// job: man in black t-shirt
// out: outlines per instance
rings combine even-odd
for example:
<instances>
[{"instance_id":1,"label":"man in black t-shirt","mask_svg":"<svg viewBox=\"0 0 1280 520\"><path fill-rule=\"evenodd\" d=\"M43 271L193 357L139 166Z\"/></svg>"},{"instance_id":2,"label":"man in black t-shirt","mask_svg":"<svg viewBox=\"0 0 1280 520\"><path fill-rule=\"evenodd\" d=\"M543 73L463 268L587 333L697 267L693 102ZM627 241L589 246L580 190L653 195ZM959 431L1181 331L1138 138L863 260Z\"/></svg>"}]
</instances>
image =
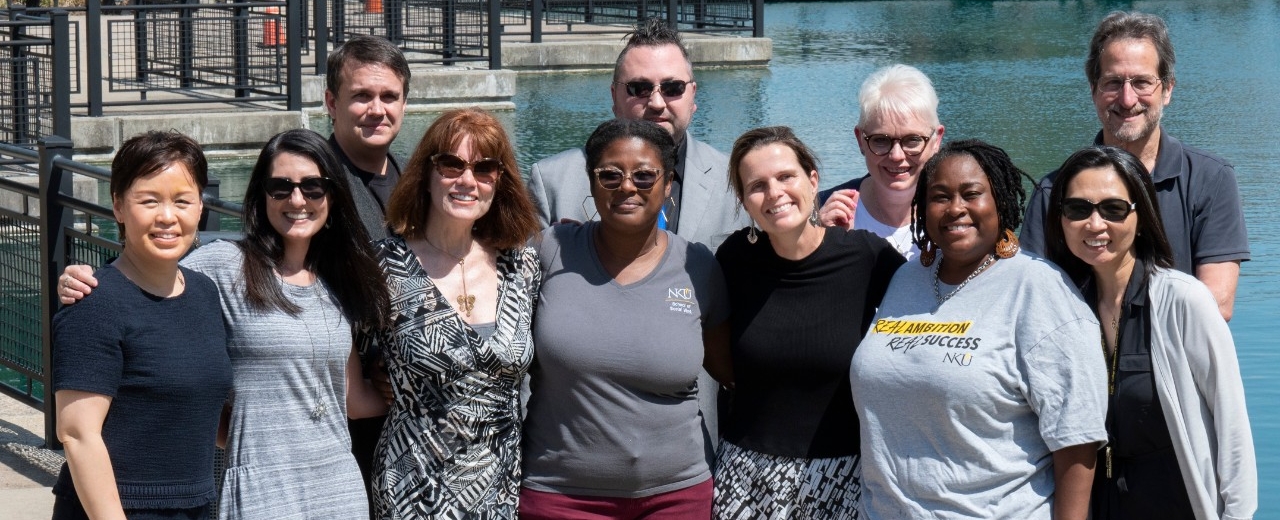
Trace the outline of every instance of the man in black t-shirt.
<instances>
[{"instance_id":1,"label":"man in black t-shirt","mask_svg":"<svg viewBox=\"0 0 1280 520\"><path fill-rule=\"evenodd\" d=\"M362 221L374 241L387 236L384 218L390 195L400 177L400 162L390 152L390 147L400 131L410 79L410 68L401 50L381 36L354 36L329 55L325 95L325 107L332 121L333 131L328 141L344 165Z\"/></svg>"}]
</instances>

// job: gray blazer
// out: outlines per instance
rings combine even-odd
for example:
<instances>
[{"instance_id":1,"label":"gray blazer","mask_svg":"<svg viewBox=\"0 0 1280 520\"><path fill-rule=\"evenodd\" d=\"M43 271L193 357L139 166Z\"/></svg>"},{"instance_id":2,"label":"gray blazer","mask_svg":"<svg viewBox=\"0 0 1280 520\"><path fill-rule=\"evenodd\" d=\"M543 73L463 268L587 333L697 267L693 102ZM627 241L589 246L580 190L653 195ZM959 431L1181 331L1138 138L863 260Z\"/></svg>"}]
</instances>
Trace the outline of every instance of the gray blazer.
<instances>
[{"instance_id":1,"label":"gray blazer","mask_svg":"<svg viewBox=\"0 0 1280 520\"><path fill-rule=\"evenodd\" d=\"M728 184L728 157L712 147L695 139L686 132L687 149L683 169L683 178L677 234L688 241L705 244L714 251L729 234L747 225L748 219L745 211L738 210L736 197ZM537 207L540 223L545 227L564 218L586 222L588 214L594 215L594 206L590 198L590 185L583 148L574 148L539 161L530 168L529 190Z\"/></svg>"}]
</instances>

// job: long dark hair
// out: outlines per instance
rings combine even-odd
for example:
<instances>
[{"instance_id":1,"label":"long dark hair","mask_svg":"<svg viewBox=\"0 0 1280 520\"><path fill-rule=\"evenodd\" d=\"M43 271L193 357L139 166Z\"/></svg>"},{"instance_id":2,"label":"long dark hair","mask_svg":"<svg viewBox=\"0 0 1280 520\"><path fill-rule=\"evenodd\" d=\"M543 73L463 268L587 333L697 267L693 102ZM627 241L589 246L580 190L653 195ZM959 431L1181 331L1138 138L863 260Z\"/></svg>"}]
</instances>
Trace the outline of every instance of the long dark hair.
<instances>
[{"instance_id":1,"label":"long dark hair","mask_svg":"<svg viewBox=\"0 0 1280 520\"><path fill-rule=\"evenodd\" d=\"M1062 222L1062 205L1071 182L1082 171L1095 168L1108 168L1113 170L1126 187L1137 214L1137 231L1132 248L1135 257L1141 260L1149 274L1158 267L1170 268L1174 266L1172 251L1163 226L1153 185L1145 167L1137 157L1122 149L1108 146L1096 146L1083 149L1071 155L1058 170L1049 199L1048 215L1044 221L1047 250L1047 257L1070 275L1075 282L1082 283L1091 273L1091 267L1072 253L1066 243Z\"/></svg>"},{"instance_id":2,"label":"long dark hair","mask_svg":"<svg viewBox=\"0 0 1280 520\"><path fill-rule=\"evenodd\" d=\"M1026 173L1015 165L1003 149L977 139L970 139L947 143L924 165L912 203L913 219L912 230L915 244L921 251L925 251L930 241L926 231L926 214L927 192L930 181L937 173L942 162L949 157L963 155L973 158L986 175L992 190L992 196L996 204L998 221L1002 237L1005 231L1013 232L1022 222L1026 195L1022 183L1023 178L1033 181Z\"/></svg>"},{"instance_id":3,"label":"long dark hair","mask_svg":"<svg viewBox=\"0 0 1280 520\"><path fill-rule=\"evenodd\" d=\"M277 156L287 153L307 158L314 163L329 186L327 198L329 209L325 226L311 238L304 264L328 286L348 320L359 325L380 326L389 308L389 295L381 270L374 257L367 232L361 222L351 195L351 188L342 172L341 165L324 138L312 131L299 129L277 134L266 143L252 171L244 199L244 224L246 236L237 243L244 255L245 294L250 307L261 310L277 309L295 316L301 309L283 295L274 269L284 257L284 240L268 219L265 183L271 176L272 163Z\"/></svg>"}]
</instances>

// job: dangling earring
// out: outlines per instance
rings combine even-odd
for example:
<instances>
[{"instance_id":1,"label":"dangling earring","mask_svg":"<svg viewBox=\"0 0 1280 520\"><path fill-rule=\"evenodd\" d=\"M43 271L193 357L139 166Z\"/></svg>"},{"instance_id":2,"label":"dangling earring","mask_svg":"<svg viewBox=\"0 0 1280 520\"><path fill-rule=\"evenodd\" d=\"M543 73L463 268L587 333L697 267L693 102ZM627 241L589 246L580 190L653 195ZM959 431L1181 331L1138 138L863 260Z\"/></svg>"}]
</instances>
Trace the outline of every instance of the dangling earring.
<instances>
[{"instance_id":1,"label":"dangling earring","mask_svg":"<svg viewBox=\"0 0 1280 520\"><path fill-rule=\"evenodd\" d=\"M586 202L594 198L590 195L589 195L583 199L581 206L582 211L582 215L585 217L585 221L591 221L596 217L596 213L591 213L587 211L587 206Z\"/></svg>"},{"instance_id":2,"label":"dangling earring","mask_svg":"<svg viewBox=\"0 0 1280 520\"><path fill-rule=\"evenodd\" d=\"M329 229L331 226L331 219L327 219L323 225L324 230L325 229Z\"/></svg>"},{"instance_id":3,"label":"dangling earring","mask_svg":"<svg viewBox=\"0 0 1280 520\"><path fill-rule=\"evenodd\" d=\"M925 248L922 248L919 257L920 262L923 266L930 267L935 261L937 253L937 245L930 241L926 241Z\"/></svg>"},{"instance_id":4,"label":"dangling earring","mask_svg":"<svg viewBox=\"0 0 1280 520\"><path fill-rule=\"evenodd\" d=\"M753 244L757 243L758 239L755 226L754 224L754 220L749 218L749 225L748 229L747 240L749 244Z\"/></svg>"},{"instance_id":5,"label":"dangling earring","mask_svg":"<svg viewBox=\"0 0 1280 520\"><path fill-rule=\"evenodd\" d=\"M819 195L815 194L814 201L809 218L809 223L816 227L821 227L821 224L818 212L818 196Z\"/></svg>"},{"instance_id":6,"label":"dangling earring","mask_svg":"<svg viewBox=\"0 0 1280 520\"><path fill-rule=\"evenodd\" d=\"M1011 230L1005 229L1003 238L996 243L996 255L1002 259L1007 259L1016 255L1020 248L1018 240Z\"/></svg>"}]
</instances>

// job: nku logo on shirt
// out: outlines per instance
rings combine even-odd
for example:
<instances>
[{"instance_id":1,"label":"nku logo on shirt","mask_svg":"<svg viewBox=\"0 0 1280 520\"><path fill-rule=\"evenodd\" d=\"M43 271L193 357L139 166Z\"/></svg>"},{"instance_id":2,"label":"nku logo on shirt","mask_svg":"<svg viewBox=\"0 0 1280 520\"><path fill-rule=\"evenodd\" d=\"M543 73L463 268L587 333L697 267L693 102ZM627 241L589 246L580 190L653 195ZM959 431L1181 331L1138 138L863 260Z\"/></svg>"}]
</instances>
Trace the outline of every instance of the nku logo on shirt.
<instances>
[{"instance_id":1,"label":"nku logo on shirt","mask_svg":"<svg viewBox=\"0 0 1280 520\"><path fill-rule=\"evenodd\" d=\"M694 310L696 306L696 302L694 298L694 291L692 287L673 287L668 289L666 300L669 304L669 311L691 315L695 315Z\"/></svg>"}]
</instances>

